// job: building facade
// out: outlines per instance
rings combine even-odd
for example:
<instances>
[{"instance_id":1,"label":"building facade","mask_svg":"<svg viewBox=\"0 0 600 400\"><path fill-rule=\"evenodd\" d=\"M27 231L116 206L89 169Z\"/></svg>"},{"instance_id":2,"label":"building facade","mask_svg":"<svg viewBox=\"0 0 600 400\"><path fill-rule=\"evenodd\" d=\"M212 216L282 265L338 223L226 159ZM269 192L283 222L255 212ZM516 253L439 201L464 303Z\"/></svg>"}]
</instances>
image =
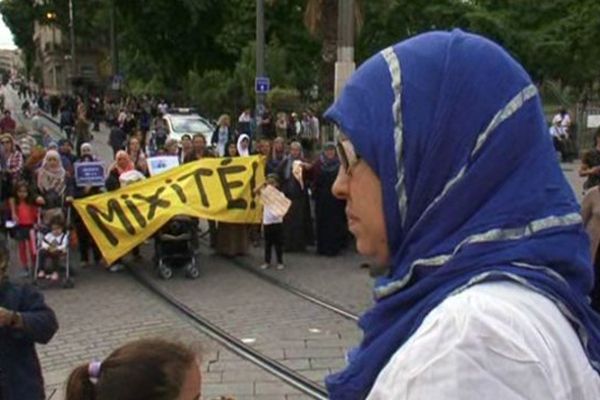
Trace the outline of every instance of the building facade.
<instances>
[{"instance_id":1,"label":"building facade","mask_svg":"<svg viewBox=\"0 0 600 400\"><path fill-rule=\"evenodd\" d=\"M101 67L106 57L107 50L94 43L86 43L82 40L76 40L75 56L75 64L72 60L69 39L69 35L62 31L56 24L52 23L52 15L42 23L36 21L34 27L34 40L36 47L35 69L37 70L37 78L40 82L40 86L49 94L59 94L73 92L78 86L86 86L101 87L105 79L101 72Z\"/></svg>"}]
</instances>

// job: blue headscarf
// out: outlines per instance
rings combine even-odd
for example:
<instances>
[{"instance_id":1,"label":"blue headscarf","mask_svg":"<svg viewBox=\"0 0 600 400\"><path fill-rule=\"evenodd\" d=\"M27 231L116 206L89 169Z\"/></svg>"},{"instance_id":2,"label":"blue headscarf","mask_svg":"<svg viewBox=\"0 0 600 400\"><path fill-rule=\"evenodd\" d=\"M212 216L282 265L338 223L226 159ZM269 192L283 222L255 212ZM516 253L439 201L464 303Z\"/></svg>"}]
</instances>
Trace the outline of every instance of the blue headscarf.
<instances>
[{"instance_id":1,"label":"blue headscarf","mask_svg":"<svg viewBox=\"0 0 600 400\"><path fill-rule=\"evenodd\" d=\"M593 282L588 240L579 216L579 206L557 163L547 130L537 90L522 67L497 45L481 37L456 30L450 32L431 32L406 40L375 55L361 66L348 82L340 98L325 114L350 138L357 152L381 180L384 209L391 261L389 273L375 282L376 305L359 320L364 336L361 346L349 354L349 366L326 379L331 399L360 399L367 396L380 372L394 354L418 328L429 312L449 296L477 283L495 280L509 280L522 284L554 301L573 325L593 366L599 371L600 353L600 318L591 310L587 297Z\"/></svg>"}]
</instances>

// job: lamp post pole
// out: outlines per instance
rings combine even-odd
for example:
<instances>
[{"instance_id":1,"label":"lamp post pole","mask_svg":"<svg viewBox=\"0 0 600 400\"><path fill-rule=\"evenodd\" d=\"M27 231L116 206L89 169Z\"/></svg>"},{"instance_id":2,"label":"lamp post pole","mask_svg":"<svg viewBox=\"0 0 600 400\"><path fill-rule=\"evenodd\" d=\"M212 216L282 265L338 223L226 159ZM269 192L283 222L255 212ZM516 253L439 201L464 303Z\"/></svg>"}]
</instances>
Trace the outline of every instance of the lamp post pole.
<instances>
[{"instance_id":1,"label":"lamp post pole","mask_svg":"<svg viewBox=\"0 0 600 400\"><path fill-rule=\"evenodd\" d=\"M118 46L116 35L116 0L111 0L110 28L110 35L111 57L112 74L114 78L114 76L118 75L119 71Z\"/></svg>"},{"instance_id":2,"label":"lamp post pole","mask_svg":"<svg viewBox=\"0 0 600 400\"><path fill-rule=\"evenodd\" d=\"M71 67L71 87L73 94L75 91L74 79L77 75L77 68L75 44L74 20L73 5L73 0L69 0L69 17L70 39L70 45Z\"/></svg>"},{"instance_id":3,"label":"lamp post pole","mask_svg":"<svg viewBox=\"0 0 600 400\"><path fill-rule=\"evenodd\" d=\"M346 82L355 69L354 56L354 0L338 0L338 31L337 60L335 66L335 98L338 98Z\"/></svg>"},{"instance_id":4,"label":"lamp post pole","mask_svg":"<svg viewBox=\"0 0 600 400\"><path fill-rule=\"evenodd\" d=\"M264 9L264 0L257 0L256 3L256 77L265 77L265 32ZM256 120L260 122L264 108L265 100L265 93L256 93Z\"/></svg>"}]
</instances>

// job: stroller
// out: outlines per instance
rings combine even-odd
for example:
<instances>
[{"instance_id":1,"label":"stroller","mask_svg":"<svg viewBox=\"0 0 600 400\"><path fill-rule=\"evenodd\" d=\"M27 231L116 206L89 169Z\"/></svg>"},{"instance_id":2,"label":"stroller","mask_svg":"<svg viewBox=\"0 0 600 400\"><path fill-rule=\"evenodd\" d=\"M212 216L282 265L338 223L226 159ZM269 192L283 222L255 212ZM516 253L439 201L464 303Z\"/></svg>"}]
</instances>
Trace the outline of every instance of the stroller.
<instances>
[{"instance_id":1,"label":"stroller","mask_svg":"<svg viewBox=\"0 0 600 400\"><path fill-rule=\"evenodd\" d=\"M74 283L71 276L70 263L70 245L71 235L69 230L71 225L71 207L65 203L63 198L61 207L49 207L42 209L38 217L38 224L36 230L36 257L32 280L34 285L38 285L41 279L40 272L46 269L50 263L50 270L57 273L63 288L74 288ZM54 252L53 249L56 244L47 242L45 238L52 228L51 223L55 218L59 218L64 222L63 232L61 236L59 245L64 245L64 252ZM50 204L56 205L55 201L49 201Z\"/></svg>"},{"instance_id":2,"label":"stroller","mask_svg":"<svg viewBox=\"0 0 600 400\"><path fill-rule=\"evenodd\" d=\"M199 277L200 272L196 264L194 245L197 241L197 224L193 218L181 215L182 216L175 216L160 229L155 236L155 269L158 276L165 280L170 279L173 275L174 268L184 268L186 277L190 279L195 279Z\"/></svg>"}]
</instances>

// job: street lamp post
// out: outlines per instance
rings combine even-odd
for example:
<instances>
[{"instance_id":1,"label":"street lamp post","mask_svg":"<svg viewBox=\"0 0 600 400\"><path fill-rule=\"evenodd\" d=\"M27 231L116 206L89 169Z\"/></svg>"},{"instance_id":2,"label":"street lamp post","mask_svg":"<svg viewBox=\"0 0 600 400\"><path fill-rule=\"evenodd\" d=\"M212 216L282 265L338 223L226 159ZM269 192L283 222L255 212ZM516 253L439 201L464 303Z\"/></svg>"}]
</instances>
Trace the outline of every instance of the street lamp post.
<instances>
[{"instance_id":1,"label":"street lamp post","mask_svg":"<svg viewBox=\"0 0 600 400\"><path fill-rule=\"evenodd\" d=\"M112 76L114 77L118 75L119 71L118 46L116 34L116 0L111 0L110 26L110 38L111 54L111 58Z\"/></svg>"},{"instance_id":2,"label":"street lamp post","mask_svg":"<svg viewBox=\"0 0 600 400\"><path fill-rule=\"evenodd\" d=\"M73 93L75 92L74 87L75 87L74 83L74 79L77 75L77 67L75 49L75 38L74 25L73 4L73 0L69 0L69 17L70 39L70 46L71 68L71 88Z\"/></svg>"},{"instance_id":3,"label":"street lamp post","mask_svg":"<svg viewBox=\"0 0 600 400\"><path fill-rule=\"evenodd\" d=\"M257 0L256 3L256 77L265 77L265 41L264 0ZM256 118L258 122L264 109L265 99L265 94L261 92L256 92Z\"/></svg>"},{"instance_id":4,"label":"street lamp post","mask_svg":"<svg viewBox=\"0 0 600 400\"><path fill-rule=\"evenodd\" d=\"M355 69L354 56L354 0L338 0L338 31L337 60L335 66L335 98L338 98L346 82Z\"/></svg>"}]
</instances>

